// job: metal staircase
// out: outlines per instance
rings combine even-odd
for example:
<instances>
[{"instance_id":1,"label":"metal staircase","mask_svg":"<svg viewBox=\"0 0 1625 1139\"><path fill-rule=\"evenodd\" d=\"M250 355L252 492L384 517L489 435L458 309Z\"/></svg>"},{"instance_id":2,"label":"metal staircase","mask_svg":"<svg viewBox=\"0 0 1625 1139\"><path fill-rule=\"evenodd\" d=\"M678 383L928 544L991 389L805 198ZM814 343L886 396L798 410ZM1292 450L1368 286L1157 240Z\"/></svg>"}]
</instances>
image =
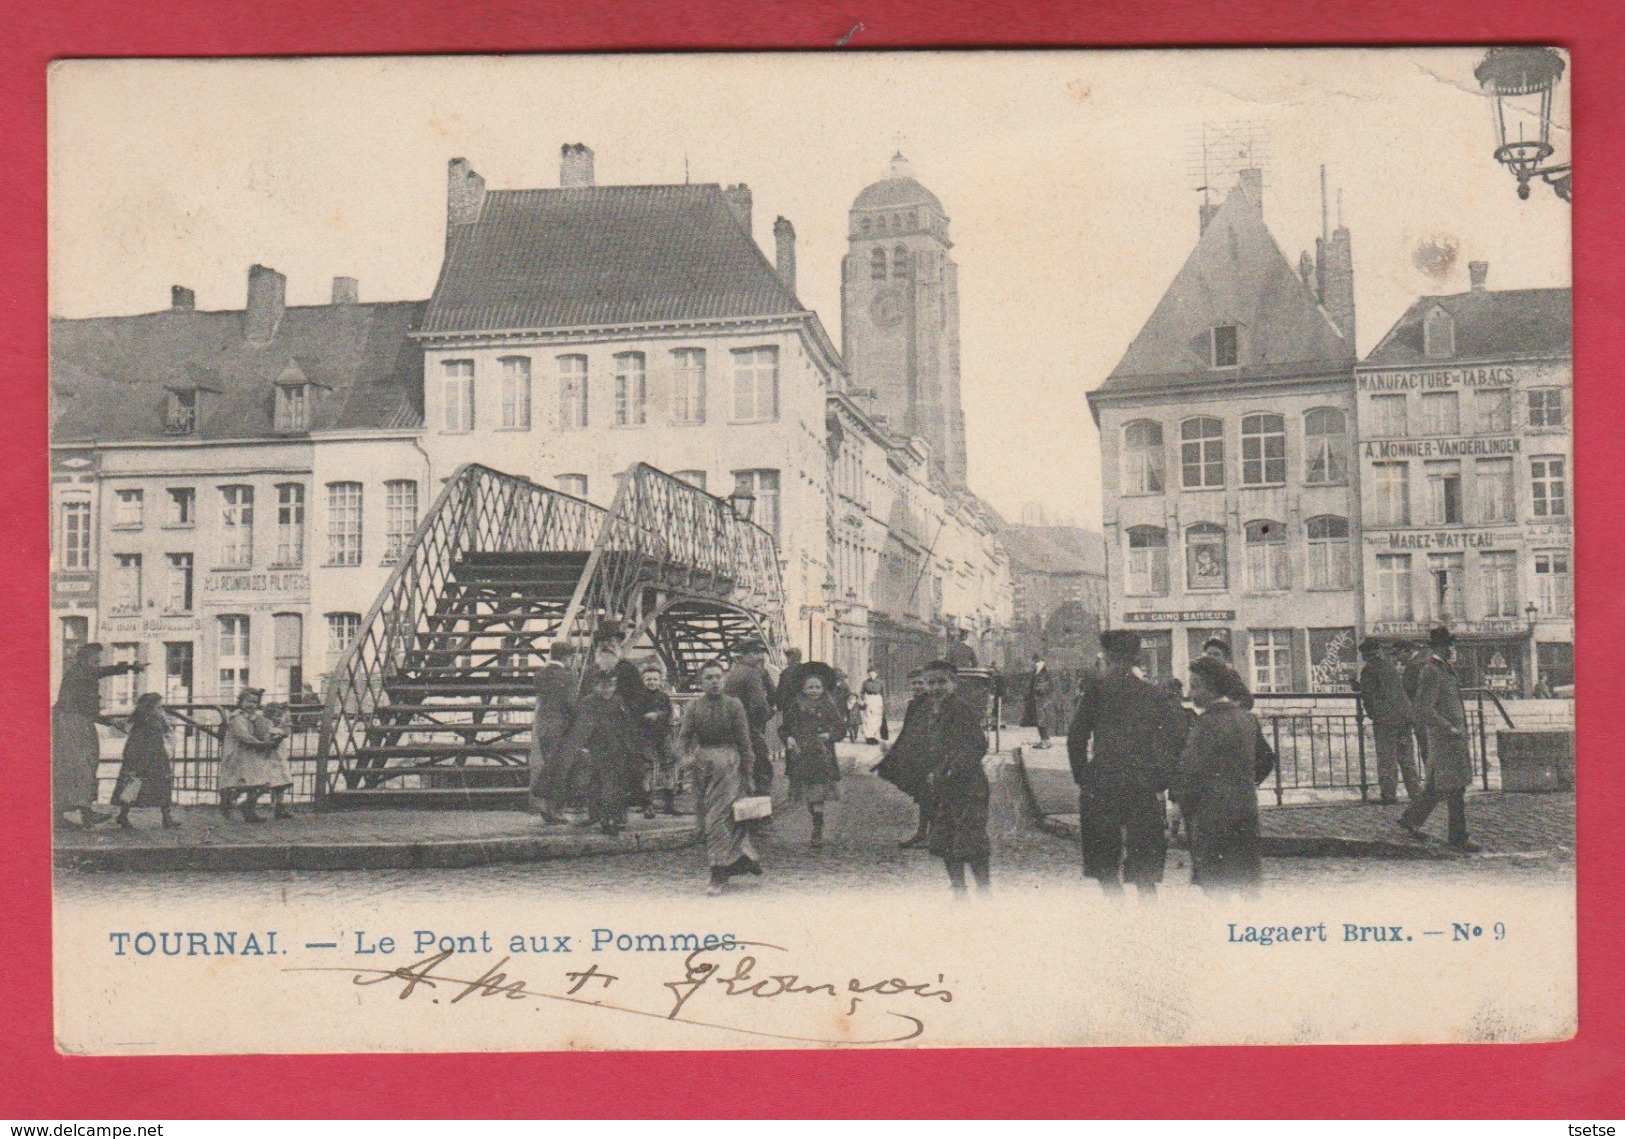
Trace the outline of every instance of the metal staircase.
<instances>
[{"instance_id":1,"label":"metal staircase","mask_svg":"<svg viewBox=\"0 0 1625 1139\"><path fill-rule=\"evenodd\" d=\"M472 463L457 470L424 518L328 685L318 755L317 801L322 807L394 806L459 808L521 806L526 794L534 672L552 641L564 636L585 650L607 620L616 622L623 645L660 655L674 684L688 688L699 667L754 635L776 647L783 639L782 588L776 548L769 534L734 516L728 504L643 464L624 473L611 510Z\"/></svg>"}]
</instances>

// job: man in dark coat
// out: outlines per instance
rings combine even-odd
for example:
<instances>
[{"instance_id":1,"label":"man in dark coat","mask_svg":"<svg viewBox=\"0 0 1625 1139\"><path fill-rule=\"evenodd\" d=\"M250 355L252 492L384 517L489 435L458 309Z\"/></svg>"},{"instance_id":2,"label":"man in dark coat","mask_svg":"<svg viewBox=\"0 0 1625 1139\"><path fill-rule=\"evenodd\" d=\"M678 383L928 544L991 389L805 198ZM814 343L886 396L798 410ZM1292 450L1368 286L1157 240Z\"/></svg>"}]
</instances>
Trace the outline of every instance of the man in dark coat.
<instances>
[{"instance_id":1,"label":"man in dark coat","mask_svg":"<svg viewBox=\"0 0 1625 1139\"><path fill-rule=\"evenodd\" d=\"M1183 742L1184 710L1171 696L1133 673L1141 644L1137 632L1111 629L1099 636L1105 655L1105 670L1085 675L1067 742L1070 763L1080 794L1080 825L1084 871L1109 893L1120 893L1124 881L1134 884L1143 896L1154 893L1163 876L1166 850L1165 810L1161 794L1167 788Z\"/></svg>"},{"instance_id":2,"label":"man in dark coat","mask_svg":"<svg viewBox=\"0 0 1625 1139\"><path fill-rule=\"evenodd\" d=\"M932 853L943 859L952 888L961 894L967 889L965 870L968 866L980 892L989 889L991 846L988 830L990 787L982 762L989 748L980 715L956 696L957 670L946 660L933 662L924 668L927 697L921 724L921 750L929 766L928 790L931 818L928 841Z\"/></svg>"},{"instance_id":3,"label":"man in dark coat","mask_svg":"<svg viewBox=\"0 0 1625 1139\"><path fill-rule=\"evenodd\" d=\"M1423 794L1411 802L1400 818L1400 825L1419 838L1426 838L1421 829L1438 802L1445 801L1448 812L1448 846L1467 854L1482 849L1468 839L1465 806L1465 791L1472 781L1473 769L1466 713L1460 690L1460 680L1453 666L1454 636L1443 626L1433 629L1430 635L1430 654L1420 673L1412 706L1415 719L1424 728L1428 742L1428 776Z\"/></svg>"},{"instance_id":4,"label":"man in dark coat","mask_svg":"<svg viewBox=\"0 0 1625 1139\"><path fill-rule=\"evenodd\" d=\"M547 823L559 822L558 812L568 800L571 762L560 746L573 725L577 704L577 679L571 667L575 657L575 647L561 636L551 644L547 660L535 676L536 704L533 719L531 753L531 795L533 808Z\"/></svg>"},{"instance_id":5,"label":"man in dark coat","mask_svg":"<svg viewBox=\"0 0 1625 1139\"><path fill-rule=\"evenodd\" d=\"M913 669L908 675L911 692L911 698L905 709L902 725L894 741L882 744L883 758L874 770L875 774L891 783L915 801L918 809L918 822L915 835L898 843L902 849L924 848L928 845L930 817L928 781L929 767L921 748L925 710L929 702L922 669Z\"/></svg>"},{"instance_id":6,"label":"man in dark coat","mask_svg":"<svg viewBox=\"0 0 1625 1139\"><path fill-rule=\"evenodd\" d=\"M1048 725L1049 703L1053 688L1053 680L1041 654L1034 652L1032 669L1023 702L1022 727L1036 727L1040 739L1035 746L1040 749L1048 748L1050 744L1050 734Z\"/></svg>"},{"instance_id":7,"label":"man in dark coat","mask_svg":"<svg viewBox=\"0 0 1625 1139\"><path fill-rule=\"evenodd\" d=\"M947 659L956 669L977 668L979 663L975 650L968 644L968 631L959 628L954 634L947 649Z\"/></svg>"},{"instance_id":8,"label":"man in dark coat","mask_svg":"<svg viewBox=\"0 0 1625 1139\"><path fill-rule=\"evenodd\" d=\"M781 712L796 700L799 694L803 672L802 653L800 649L791 647L785 650L786 664L780 675L776 686L772 694L772 702L775 709Z\"/></svg>"},{"instance_id":9,"label":"man in dark coat","mask_svg":"<svg viewBox=\"0 0 1625 1139\"><path fill-rule=\"evenodd\" d=\"M1427 662L1429 654L1423 644L1412 642L1402 642L1399 647L1400 658L1399 665L1404 690L1408 700L1414 702L1418 689L1422 671ZM1412 728L1419 765L1425 768L1428 756L1426 730L1422 722L1413 717Z\"/></svg>"},{"instance_id":10,"label":"man in dark coat","mask_svg":"<svg viewBox=\"0 0 1625 1139\"><path fill-rule=\"evenodd\" d=\"M1380 802L1391 805L1397 803L1397 786L1402 777L1408 800L1414 801L1422 791L1412 754L1412 711L1400 671L1388 657L1382 644L1373 638L1367 638L1358 646L1364 662L1359 677L1358 689L1361 706L1372 722L1377 758Z\"/></svg>"},{"instance_id":11,"label":"man in dark coat","mask_svg":"<svg viewBox=\"0 0 1625 1139\"><path fill-rule=\"evenodd\" d=\"M770 795L774 777L774 764L767 745L767 728L773 712L766 672L766 646L761 640L750 640L738 647L736 660L727 675L724 685L724 694L740 700L746 713L754 759L752 782L758 794Z\"/></svg>"}]
</instances>

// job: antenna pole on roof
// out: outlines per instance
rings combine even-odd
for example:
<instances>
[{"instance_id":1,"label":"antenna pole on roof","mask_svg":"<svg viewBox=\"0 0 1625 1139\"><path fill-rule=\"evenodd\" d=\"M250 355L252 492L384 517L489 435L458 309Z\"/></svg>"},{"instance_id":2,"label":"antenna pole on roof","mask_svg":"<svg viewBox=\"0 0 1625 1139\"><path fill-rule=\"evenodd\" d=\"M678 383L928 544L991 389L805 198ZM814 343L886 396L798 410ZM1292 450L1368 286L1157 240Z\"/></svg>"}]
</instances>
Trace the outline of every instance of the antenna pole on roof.
<instances>
[{"instance_id":1,"label":"antenna pole on roof","mask_svg":"<svg viewBox=\"0 0 1625 1139\"><path fill-rule=\"evenodd\" d=\"M1343 228L1343 212L1342 208L1343 192L1341 188L1337 192L1337 219L1339 228Z\"/></svg>"},{"instance_id":2,"label":"antenna pole on roof","mask_svg":"<svg viewBox=\"0 0 1625 1139\"><path fill-rule=\"evenodd\" d=\"M1320 170L1321 203L1322 209L1322 240L1329 240L1328 207L1326 166L1322 163Z\"/></svg>"},{"instance_id":3,"label":"antenna pole on roof","mask_svg":"<svg viewBox=\"0 0 1625 1139\"><path fill-rule=\"evenodd\" d=\"M684 184L686 185L690 183L689 163L689 157L685 151L684 158Z\"/></svg>"}]
</instances>

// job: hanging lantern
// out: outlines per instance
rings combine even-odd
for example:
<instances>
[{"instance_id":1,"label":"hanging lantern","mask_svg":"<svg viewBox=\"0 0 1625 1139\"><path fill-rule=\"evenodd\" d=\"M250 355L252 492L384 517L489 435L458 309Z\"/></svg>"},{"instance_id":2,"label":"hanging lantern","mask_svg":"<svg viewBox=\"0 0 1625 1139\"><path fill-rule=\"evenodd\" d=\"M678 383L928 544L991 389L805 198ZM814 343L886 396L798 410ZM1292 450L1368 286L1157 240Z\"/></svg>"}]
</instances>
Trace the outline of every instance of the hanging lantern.
<instances>
[{"instance_id":1,"label":"hanging lantern","mask_svg":"<svg viewBox=\"0 0 1625 1139\"><path fill-rule=\"evenodd\" d=\"M756 499L754 495L747 489L740 487L728 496L727 500L736 518L742 521L751 521Z\"/></svg>"},{"instance_id":2,"label":"hanging lantern","mask_svg":"<svg viewBox=\"0 0 1625 1139\"><path fill-rule=\"evenodd\" d=\"M1490 49L1473 73L1484 91L1492 97L1497 146L1494 157L1517 177L1519 199L1528 199L1530 180L1541 176L1565 202L1570 200L1570 163L1540 166L1556 152L1551 140L1553 94L1566 66L1563 56L1554 49L1541 47L1508 47Z\"/></svg>"}]
</instances>

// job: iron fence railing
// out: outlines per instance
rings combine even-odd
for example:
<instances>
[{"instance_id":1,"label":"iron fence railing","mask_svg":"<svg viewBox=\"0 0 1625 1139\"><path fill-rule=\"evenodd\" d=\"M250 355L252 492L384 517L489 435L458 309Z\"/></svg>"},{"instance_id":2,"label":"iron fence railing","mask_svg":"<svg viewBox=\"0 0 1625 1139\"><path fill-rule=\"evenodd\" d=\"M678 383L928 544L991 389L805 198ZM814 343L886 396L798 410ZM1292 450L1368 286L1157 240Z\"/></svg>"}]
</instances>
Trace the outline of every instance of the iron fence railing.
<instances>
[{"instance_id":1,"label":"iron fence railing","mask_svg":"<svg viewBox=\"0 0 1625 1139\"><path fill-rule=\"evenodd\" d=\"M1276 769L1264 785L1280 804L1289 792L1358 790L1362 800L1371 798L1379 780L1374 734L1356 693L1254 693L1254 712L1278 758ZM1494 693L1479 689L1465 691L1469 743L1477 777L1486 791L1491 787L1492 722L1486 717L1492 707L1509 728L1514 722ZM1420 777L1427 779L1427 762L1418 747L1412 749Z\"/></svg>"},{"instance_id":2,"label":"iron fence railing","mask_svg":"<svg viewBox=\"0 0 1625 1139\"><path fill-rule=\"evenodd\" d=\"M1311 693L1255 693L1253 712L1279 760L1275 769L1260 787L1260 793L1279 804L1310 795L1357 795L1363 800L1374 798L1378 791L1378 765L1374 729L1354 693ZM1514 720L1494 692L1471 688L1463 693L1474 776L1484 790L1493 788L1498 762L1495 731L1499 726L1514 727ZM1420 747L1412 747L1419 774L1425 781L1428 765Z\"/></svg>"},{"instance_id":3,"label":"iron fence railing","mask_svg":"<svg viewBox=\"0 0 1625 1139\"><path fill-rule=\"evenodd\" d=\"M641 462L620 475L615 499L593 546L587 567L567 610L562 628L575 643L585 647L603 619L620 621L628 644L650 635L658 606L686 596L725 600L756 617L775 664L786 637L782 575L775 540L765 529L735 515L730 503Z\"/></svg>"},{"instance_id":4,"label":"iron fence railing","mask_svg":"<svg viewBox=\"0 0 1625 1139\"><path fill-rule=\"evenodd\" d=\"M173 771L174 802L180 806L215 802L217 795L220 754L224 725L232 710L228 704L202 703L170 703L163 706L173 726L169 737L174 748ZM317 751L322 705L312 703L290 703L293 731L286 744L293 783L290 799L294 802L312 802L317 790ZM112 789L118 773L124 734L116 729L110 733L99 771L103 802L111 802Z\"/></svg>"}]
</instances>

